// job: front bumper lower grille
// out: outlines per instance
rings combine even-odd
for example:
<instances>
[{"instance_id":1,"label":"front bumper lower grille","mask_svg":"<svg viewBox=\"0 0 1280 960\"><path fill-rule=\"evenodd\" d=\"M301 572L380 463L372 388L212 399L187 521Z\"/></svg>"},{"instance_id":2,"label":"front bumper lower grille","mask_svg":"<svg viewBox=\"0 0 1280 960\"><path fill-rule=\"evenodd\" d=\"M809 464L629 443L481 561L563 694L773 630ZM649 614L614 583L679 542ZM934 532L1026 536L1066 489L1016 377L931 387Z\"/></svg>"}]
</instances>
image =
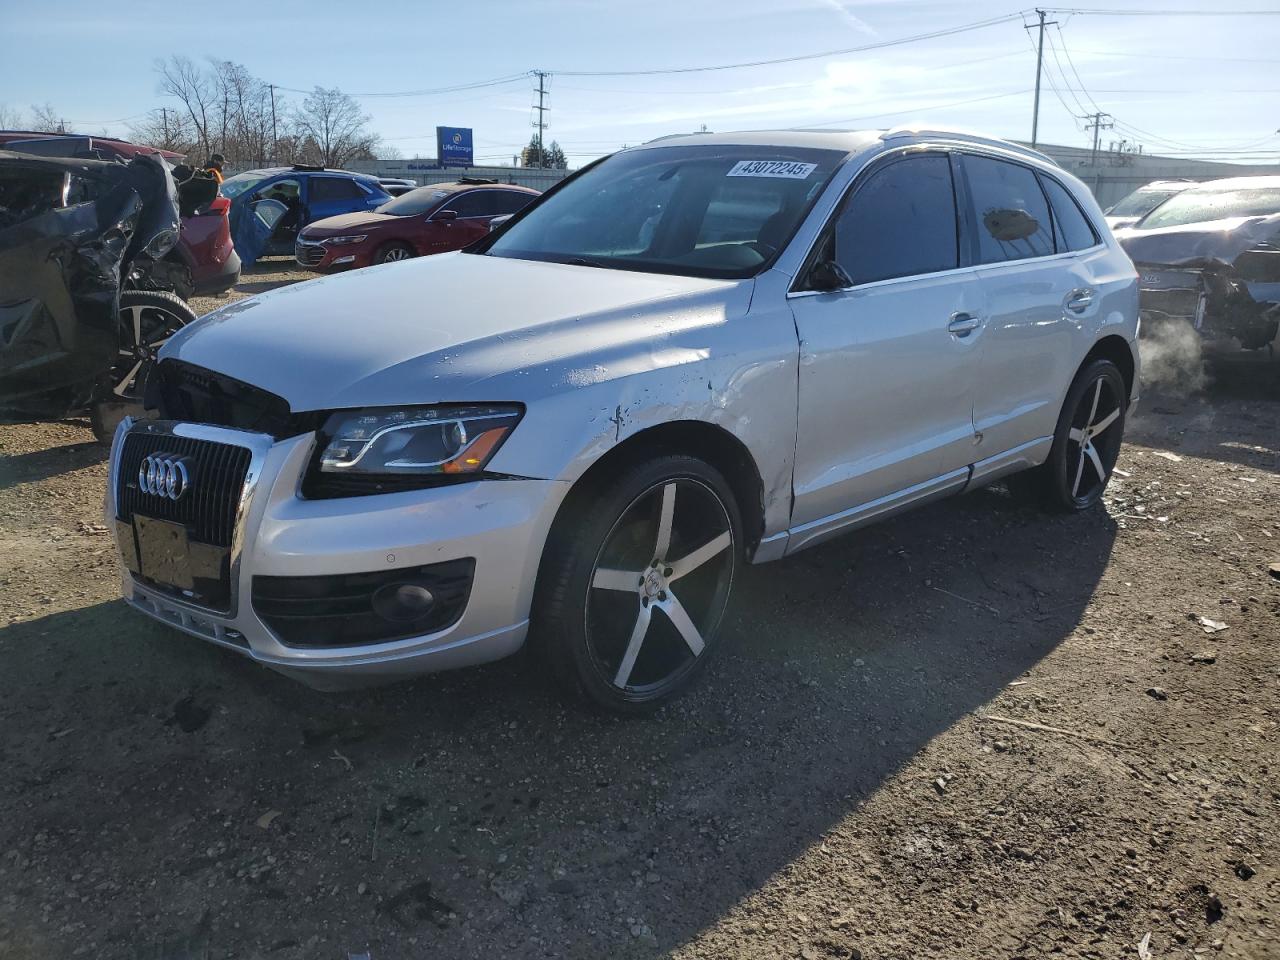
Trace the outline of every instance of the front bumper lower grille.
<instances>
[{"instance_id":1,"label":"front bumper lower grille","mask_svg":"<svg viewBox=\"0 0 1280 960\"><path fill-rule=\"evenodd\" d=\"M295 258L299 264L306 266L316 266L325 258L326 248L319 244L305 243L300 242L295 245Z\"/></svg>"},{"instance_id":2,"label":"front bumper lower grille","mask_svg":"<svg viewBox=\"0 0 1280 960\"><path fill-rule=\"evenodd\" d=\"M351 574L294 577L254 576L252 583L252 601L255 612L287 646L299 647L345 647L386 642L437 632L456 623L465 610L474 576L475 560L461 559L422 566ZM403 586L428 591L432 602L424 609L406 609L397 604L396 591Z\"/></svg>"}]
</instances>

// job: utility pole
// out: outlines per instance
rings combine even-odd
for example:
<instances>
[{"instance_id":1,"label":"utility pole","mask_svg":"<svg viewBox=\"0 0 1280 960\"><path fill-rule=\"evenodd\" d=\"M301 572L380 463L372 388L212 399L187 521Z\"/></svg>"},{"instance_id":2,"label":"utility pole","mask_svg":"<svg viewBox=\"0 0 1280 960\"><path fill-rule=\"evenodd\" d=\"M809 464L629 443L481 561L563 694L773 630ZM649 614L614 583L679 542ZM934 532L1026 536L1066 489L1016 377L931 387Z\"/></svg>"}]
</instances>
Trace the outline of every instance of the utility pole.
<instances>
[{"instance_id":1,"label":"utility pole","mask_svg":"<svg viewBox=\"0 0 1280 960\"><path fill-rule=\"evenodd\" d=\"M274 84L269 84L272 118L272 141L271 162L275 164L278 152L276 108L274 92L275 88Z\"/></svg>"},{"instance_id":2,"label":"utility pole","mask_svg":"<svg viewBox=\"0 0 1280 960\"><path fill-rule=\"evenodd\" d=\"M1058 23L1056 21L1046 21L1047 11L1037 8L1038 22L1037 62L1033 112L1033 122L1031 140L1031 147L1036 148L1038 144L1038 126L1043 58L1045 26ZM1024 29L1032 29L1029 25Z\"/></svg>"},{"instance_id":3,"label":"utility pole","mask_svg":"<svg viewBox=\"0 0 1280 960\"><path fill-rule=\"evenodd\" d=\"M544 106L546 94L546 80L549 75L547 71L535 70L534 74L538 79L538 103L535 108L538 112L534 125L537 130L536 140L537 146L537 164L540 169L545 167L544 139L543 134L547 124L545 120L545 112L551 108Z\"/></svg>"},{"instance_id":4,"label":"utility pole","mask_svg":"<svg viewBox=\"0 0 1280 960\"><path fill-rule=\"evenodd\" d=\"M1091 162L1091 166L1097 167L1097 161L1100 131L1104 129L1110 129L1115 125L1111 122L1111 115L1103 112L1098 112L1087 116L1090 121L1084 129L1093 129L1093 140ZM1108 118L1105 123L1103 118Z\"/></svg>"}]
</instances>

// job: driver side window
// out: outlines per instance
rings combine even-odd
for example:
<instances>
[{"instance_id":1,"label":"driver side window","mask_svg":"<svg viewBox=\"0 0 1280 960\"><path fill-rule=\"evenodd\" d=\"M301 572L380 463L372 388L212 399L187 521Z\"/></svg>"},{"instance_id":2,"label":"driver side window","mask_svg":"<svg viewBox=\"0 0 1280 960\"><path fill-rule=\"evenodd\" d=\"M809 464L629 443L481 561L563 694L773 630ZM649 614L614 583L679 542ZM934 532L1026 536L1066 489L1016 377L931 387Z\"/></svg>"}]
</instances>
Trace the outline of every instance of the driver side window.
<instances>
[{"instance_id":1,"label":"driver side window","mask_svg":"<svg viewBox=\"0 0 1280 960\"><path fill-rule=\"evenodd\" d=\"M827 251L855 284L931 273L956 268L959 264L956 205L949 157L937 154L897 160L873 173L857 187L836 218L831 235L835 251Z\"/></svg>"}]
</instances>

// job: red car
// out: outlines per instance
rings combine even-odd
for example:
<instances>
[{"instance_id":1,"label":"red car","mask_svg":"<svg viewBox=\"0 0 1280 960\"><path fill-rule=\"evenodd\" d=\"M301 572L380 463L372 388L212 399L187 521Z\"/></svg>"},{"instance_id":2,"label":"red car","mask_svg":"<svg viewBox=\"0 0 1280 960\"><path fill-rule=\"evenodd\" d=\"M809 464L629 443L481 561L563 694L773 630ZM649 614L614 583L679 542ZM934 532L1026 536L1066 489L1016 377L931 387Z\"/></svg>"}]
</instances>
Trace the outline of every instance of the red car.
<instances>
[{"instance_id":1,"label":"red car","mask_svg":"<svg viewBox=\"0 0 1280 960\"><path fill-rule=\"evenodd\" d=\"M488 234L491 219L516 213L539 195L539 190L478 179L464 179L457 182L423 186L394 199L371 212L351 213L319 220L306 226L299 234L295 248L296 262L310 270L327 273L460 249Z\"/></svg>"},{"instance_id":2,"label":"red car","mask_svg":"<svg viewBox=\"0 0 1280 960\"><path fill-rule=\"evenodd\" d=\"M179 197L181 213L179 241L149 273L153 281L171 289L184 299L226 292L240 279L241 264L232 242L228 221L229 201L216 195L216 188L206 196L191 197L179 184ZM173 169L182 159L181 154L112 139L68 134L61 135L23 131L0 131L0 149L41 156L127 161L141 153L159 153Z\"/></svg>"}]
</instances>

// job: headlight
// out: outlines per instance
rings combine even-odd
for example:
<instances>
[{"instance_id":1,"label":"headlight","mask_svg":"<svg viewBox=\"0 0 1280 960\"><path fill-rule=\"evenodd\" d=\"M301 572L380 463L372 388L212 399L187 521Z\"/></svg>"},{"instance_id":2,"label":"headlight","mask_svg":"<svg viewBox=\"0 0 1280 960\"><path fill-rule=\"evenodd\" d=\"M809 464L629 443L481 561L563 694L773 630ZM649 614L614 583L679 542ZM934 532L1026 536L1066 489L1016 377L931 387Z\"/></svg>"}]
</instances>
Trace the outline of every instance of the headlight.
<instances>
[{"instance_id":1,"label":"headlight","mask_svg":"<svg viewBox=\"0 0 1280 960\"><path fill-rule=\"evenodd\" d=\"M179 230L165 229L155 235L142 249L142 253L152 259L159 260L170 250L175 246L179 238Z\"/></svg>"},{"instance_id":2,"label":"headlight","mask_svg":"<svg viewBox=\"0 0 1280 960\"><path fill-rule=\"evenodd\" d=\"M381 409L333 413L323 430L330 439L318 459L320 474L452 476L480 473L521 418L521 409L513 406L438 406L387 410Z\"/></svg>"},{"instance_id":3,"label":"headlight","mask_svg":"<svg viewBox=\"0 0 1280 960\"><path fill-rule=\"evenodd\" d=\"M328 245L343 245L360 243L367 239L367 235L350 235L348 236L331 237L319 241L323 244Z\"/></svg>"}]
</instances>

